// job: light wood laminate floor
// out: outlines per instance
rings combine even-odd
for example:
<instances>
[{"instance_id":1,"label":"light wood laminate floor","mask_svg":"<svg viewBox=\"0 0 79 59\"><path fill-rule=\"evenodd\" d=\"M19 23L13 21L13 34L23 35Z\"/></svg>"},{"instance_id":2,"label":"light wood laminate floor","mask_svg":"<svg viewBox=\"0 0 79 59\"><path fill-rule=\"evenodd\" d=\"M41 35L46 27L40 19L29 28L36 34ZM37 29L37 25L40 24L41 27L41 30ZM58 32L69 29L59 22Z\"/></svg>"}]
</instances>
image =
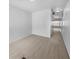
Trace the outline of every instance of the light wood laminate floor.
<instances>
[{"instance_id":1,"label":"light wood laminate floor","mask_svg":"<svg viewBox=\"0 0 79 59\"><path fill-rule=\"evenodd\" d=\"M64 43L60 32L54 32L52 38L51 39L44 37L35 35L31 35L23 39L21 39L15 42L9 44L9 50L10 52L9 51L10 59L22 59L23 56L27 58L25 59L69 59L69 57L66 49Z\"/></svg>"}]
</instances>

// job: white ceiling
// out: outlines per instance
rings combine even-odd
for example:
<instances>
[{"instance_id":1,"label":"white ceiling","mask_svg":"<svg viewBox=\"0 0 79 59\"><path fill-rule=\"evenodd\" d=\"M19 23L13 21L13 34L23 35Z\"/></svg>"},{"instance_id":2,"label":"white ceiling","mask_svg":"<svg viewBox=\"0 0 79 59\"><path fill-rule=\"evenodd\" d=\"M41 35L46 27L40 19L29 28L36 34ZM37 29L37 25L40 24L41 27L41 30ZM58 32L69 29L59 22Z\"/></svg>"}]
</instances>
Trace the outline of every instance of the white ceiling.
<instances>
[{"instance_id":1,"label":"white ceiling","mask_svg":"<svg viewBox=\"0 0 79 59\"><path fill-rule=\"evenodd\" d=\"M64 8L66 4L68 1L69 0L10 0L9 3L10 1L10 5L20 8L24 10L30 11L33 12L45 9L54 8Z\"/></svg>"}]
</instances>

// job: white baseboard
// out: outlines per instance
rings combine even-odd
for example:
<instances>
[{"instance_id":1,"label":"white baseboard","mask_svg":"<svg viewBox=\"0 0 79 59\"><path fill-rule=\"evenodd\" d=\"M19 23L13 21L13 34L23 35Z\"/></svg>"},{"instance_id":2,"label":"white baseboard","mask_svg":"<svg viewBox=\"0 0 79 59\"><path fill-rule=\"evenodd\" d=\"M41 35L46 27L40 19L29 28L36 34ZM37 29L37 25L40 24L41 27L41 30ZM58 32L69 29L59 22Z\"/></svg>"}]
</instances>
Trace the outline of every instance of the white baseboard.
<instances>
[{"instance_id":1,"label":"white baseboard","mask_svg":"<svg viewBox=\"0 0 79 59\"><path fill-rule=\"evenodd\" d=\"M9 43L13 43L13 42L23 39L23 38L28 37L29 35L22 36L15 39L9 39ZM30 34L31 35L31 34Z\"/></svg>"}]
</instances>

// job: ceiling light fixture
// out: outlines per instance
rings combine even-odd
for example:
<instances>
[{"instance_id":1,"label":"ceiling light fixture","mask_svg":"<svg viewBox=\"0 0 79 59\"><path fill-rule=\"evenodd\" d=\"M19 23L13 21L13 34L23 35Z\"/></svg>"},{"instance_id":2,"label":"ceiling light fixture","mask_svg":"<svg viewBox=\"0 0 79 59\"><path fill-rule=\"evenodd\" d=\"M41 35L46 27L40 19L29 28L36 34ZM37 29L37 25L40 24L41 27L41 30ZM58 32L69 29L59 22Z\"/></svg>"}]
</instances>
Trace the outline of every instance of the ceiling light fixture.
<instances>
[{"instance_id":1,"label":"ceiling light fixture","mask_svg":"<svg viewBox=\"0 0 79 59\"><path fill-rule=\"evenodd\" d=\"M34 2L36 0L31 0L29 1Z\"/></svg>"}]
</instances>

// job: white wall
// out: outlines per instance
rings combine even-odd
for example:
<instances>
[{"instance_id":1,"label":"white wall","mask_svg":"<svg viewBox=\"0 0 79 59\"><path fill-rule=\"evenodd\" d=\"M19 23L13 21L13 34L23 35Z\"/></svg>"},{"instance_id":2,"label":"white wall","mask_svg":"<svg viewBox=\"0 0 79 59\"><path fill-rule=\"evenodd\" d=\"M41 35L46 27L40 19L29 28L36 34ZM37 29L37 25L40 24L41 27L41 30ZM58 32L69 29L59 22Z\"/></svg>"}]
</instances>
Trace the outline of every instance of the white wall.
<instances>
[{"instance_id":1,"label":"white wall","mask_svg":"<svg viewBox=\"0 0 79 59\"><path fill-rule=\"evenodd\" d=\"M40 35L41 36L50 37L50 14L51 10L47 9L48 10L44 10L32 13L32 34Z\"/></svg>"},{"instance_id":2,"label":"white wall","mask_svg":"<svg viewBox=\"0 0 79 59\"><path fill-rule=\"evenodd\" d=\"M63 17L64 22L64 26L62 30L62 33L65 44L69 55L70 55L70 4L68 3L65 8L64 11L64 19Z\"/></svg>"},{"instance_id":3,"label":"white wall","mask_svg":"<svg viewBox=\"0 0 79 59\"><path fill-rule=\"evenodd\" d=\"M32 14L31 13L26 11L26 12L22 10L12 6L10 6L9 9L9 21L10 25L9 30L10 35L9 38L10 36L10 41L13 41L15 39L21 38L25 36L27 36L32 33Z\"/></svg>"}]
</instances>

